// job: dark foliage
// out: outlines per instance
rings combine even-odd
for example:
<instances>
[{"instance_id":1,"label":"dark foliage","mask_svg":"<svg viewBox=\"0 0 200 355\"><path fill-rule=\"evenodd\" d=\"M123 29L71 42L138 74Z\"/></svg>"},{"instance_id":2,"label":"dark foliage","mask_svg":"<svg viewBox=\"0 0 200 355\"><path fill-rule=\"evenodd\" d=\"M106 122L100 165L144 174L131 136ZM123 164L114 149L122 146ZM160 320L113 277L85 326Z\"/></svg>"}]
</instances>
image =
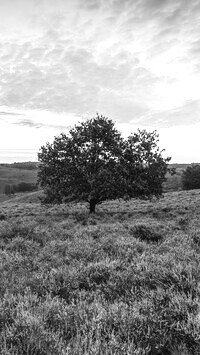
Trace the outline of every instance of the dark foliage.
<instances>
[{"instance_id":1,"label":"dark foliage","mask_svg":"<svg viewBox=\"0 0 200 355\"><path fill-rule=\"evenodd\" d=\"M199 189L200 187L200 165L195 164L197 165L188 166L186 170L183 172L182 177L182 181L183 189L186 190L195 189Z\"/></svg>"},{"instance_id":2,"label":"dark foliage","mask_svg":"<svg viewBox=\"0 0 200 355\"><path fill-rule=\"evenodd\" d=\"M4 191L5 195L11 195L15 193L23 192L27 192L36 191L38 187L37 188L37 184L24 182L20 182L19 184L13 184L15 185L7 184L5 186Z\"/></svg>"},{"instance_id":3,"label":"dark foliage","mask_svg":"<svg viewBox=\"0 0 200 355\"><path fill-rule=\"evenodd\" d=\"M142 241L151 242L158 242L162 240L163 239L162 234L159 233L152 228L148 226L148 227L144 224L136 224L130 229L130 233L136 238L138 238L142 240Z\"/></svg>"},{"instance_id":4,"label":"dark foliage","mask_svg":"<svg viewBox=\"0 0 200 355\"><path fill-rule=\"evenodd\" d=\"M98 115L94 118L86 121L71 129L68 136L62 133L60 136L55 137L53 144L48 143L44 146L42 146L38 156L40 162L38 176L38 180L46 195L45 202L87 201L90 205L90 212L95 212L95 205L109 199L139 197L148 198L152 196L160 196L162 193L162 185L168 170L168 163L171 158L163 158L162 153L157 146L158 136L156 132L149 133L144 130L131 135L125 141L114 127L114 123L109 119Z\"/></svg>"},{"instance_id":5,"label":"dark foliage","mask_svg":"<svg viewBox=\"0 0 200 355\"><path fill-rule=\"evenodd\" d=\"M123 153L122 168L122 175L125 177L126 191L129 197L141 197L148 198L154 196L159 197L163 191L163 183L166 179L166 173L168 172L174 175L174 169L169 169L167 164L171 158L163 158L162 154L164 150L160 151L157 144L158 142L158 134L154 131L149 133L145 130L138 130L138 132L131 135L124 143L125 148Z\"/></svg>"},{"instance_id":6,"label":"dark foliage","mask_svg":"<svg viewBox=\"0 0 200 355\"><path fill-rule=\"evenodd\" d=\"M24 182L21 182L21 183L14 185L13 186L14 192L29 192L37 190L37 184Z\"/></svg>"}]
</instances>

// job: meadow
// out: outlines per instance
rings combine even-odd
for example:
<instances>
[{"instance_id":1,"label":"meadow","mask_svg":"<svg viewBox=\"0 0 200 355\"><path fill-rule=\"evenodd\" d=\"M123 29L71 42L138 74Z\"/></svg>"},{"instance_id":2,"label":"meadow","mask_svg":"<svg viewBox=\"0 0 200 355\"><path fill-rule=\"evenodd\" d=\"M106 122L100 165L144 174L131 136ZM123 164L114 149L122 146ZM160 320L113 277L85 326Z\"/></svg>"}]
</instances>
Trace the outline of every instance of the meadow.
<instances>
[{"instance_id":1,"label":"meadow","mask_svg":"<svg viewBox=\"0 0 200 355\"><path fill-rule=\"evenodd\" d=\"M87 203L48 205L41 204L39 198L40 192L33 192L12 198L0 204L0 353L4 355L57 355L88 355L92 354L119 355L131 354L142 355L181 355L200 354L200 270L199 266L200 252L200 190L168 192L159 200L146 201L134 200L126 201L119 200L106 202L98 206L96 215L89 215Z\"/></svg>"}]
</instances>

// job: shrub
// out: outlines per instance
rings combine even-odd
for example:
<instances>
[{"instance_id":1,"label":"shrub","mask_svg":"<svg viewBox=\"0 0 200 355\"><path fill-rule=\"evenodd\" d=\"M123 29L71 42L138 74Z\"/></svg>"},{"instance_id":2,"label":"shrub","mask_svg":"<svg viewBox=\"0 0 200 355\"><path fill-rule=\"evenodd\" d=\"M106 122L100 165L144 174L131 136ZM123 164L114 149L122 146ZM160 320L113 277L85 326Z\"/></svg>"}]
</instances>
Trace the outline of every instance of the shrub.
<instances>
[{"instance_id":1,"label":"shrub","mask_svg":"<svg viewBox=\"0 0 200 355\"><path fill-rule=\"evenodd\" d=\"M15 193L23 192L27 192L36 191L38 188L37 184L24 182L20 182L19 184L13 184L15 185L7 184L5 185L4 192L7 195L11 195Z\"/></svg>"},{"instance_id":2,"label":"shrub","mask_svg":"<svg viewBox=\"0 0 200 355\"><path fill-rule=\"evenodd\" d=\"M188 166L186 170L183 172L182 177L182 181L183 189L186 190L195 189L199 189L200 187L200 165L191 165L193 166Z\"/></svg>"},{"instance_id":3,"label":"shrub","mask_svg":"<svg viewBox=\"0 0 200 355\"><path fill-rule=\"evenodd\" d=\"M142 241L151 242L157 242L162 240L163 238L162 234L160 233L150 226L145 225L145 224L140 223L135 225L130 228L130 234L137 238L141 239Z\"/></svg>"},{"instance_id":4,"label":"shrub","mask_svg":"<svg viewBox=\"0 0 200 355\"><path fill-rule=\"evenodd\" d=\"M13 185L13 191L16 192L27 192L36 191L38 189L37 184L24 182L20 182L19 184L15 185Z\"/></svg>"}]
</instances>

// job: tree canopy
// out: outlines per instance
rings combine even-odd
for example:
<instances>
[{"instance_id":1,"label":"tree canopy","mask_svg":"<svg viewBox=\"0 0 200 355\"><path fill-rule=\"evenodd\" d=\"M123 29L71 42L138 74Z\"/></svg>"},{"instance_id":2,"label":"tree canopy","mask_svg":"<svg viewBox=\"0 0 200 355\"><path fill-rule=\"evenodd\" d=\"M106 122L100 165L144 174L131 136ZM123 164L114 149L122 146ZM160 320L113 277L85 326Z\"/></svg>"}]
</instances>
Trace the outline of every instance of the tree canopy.
<instances>
[{"instance_id":1,"label":"tree canopy","mask_svg":"<svg viewBox=\"0 0 200 355\"><path fill-rule=\"evenodd\" d=\"M41 147L38 157L40 163L39 168L38 179L45 193L46 198L46 202L87 201L90 205L90 212L95 212L95 205L108 199L112 199L124 197L143 197L160 196L162 193L162 185L168 168L167 165L171 158L162 158L162 153L157 146L158 138L156 131L149 133L144 130L131 135L125 140L114 126L112 120L97 114L97 116L79 124L70 130L68 135L62 133L54 139L52 144L48 143Z\"/></svg>"}]
</instances>

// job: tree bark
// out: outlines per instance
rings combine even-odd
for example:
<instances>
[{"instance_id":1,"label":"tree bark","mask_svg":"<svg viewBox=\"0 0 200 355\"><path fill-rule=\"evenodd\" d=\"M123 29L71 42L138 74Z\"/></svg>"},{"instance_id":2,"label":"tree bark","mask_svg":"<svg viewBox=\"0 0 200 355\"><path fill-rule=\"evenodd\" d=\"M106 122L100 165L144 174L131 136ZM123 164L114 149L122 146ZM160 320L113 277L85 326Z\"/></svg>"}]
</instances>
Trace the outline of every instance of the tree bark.
<instances>
[{"instance_id":1,"label":"tree bark","mask_svg":"<svg viewBox=\"0 0 200 355\"><path fill-rule=\"evenodd\" d=\"M95 213L96 202L95 199L91 199L90 202L90 213Z\"/></svg>"}]
</instances>

